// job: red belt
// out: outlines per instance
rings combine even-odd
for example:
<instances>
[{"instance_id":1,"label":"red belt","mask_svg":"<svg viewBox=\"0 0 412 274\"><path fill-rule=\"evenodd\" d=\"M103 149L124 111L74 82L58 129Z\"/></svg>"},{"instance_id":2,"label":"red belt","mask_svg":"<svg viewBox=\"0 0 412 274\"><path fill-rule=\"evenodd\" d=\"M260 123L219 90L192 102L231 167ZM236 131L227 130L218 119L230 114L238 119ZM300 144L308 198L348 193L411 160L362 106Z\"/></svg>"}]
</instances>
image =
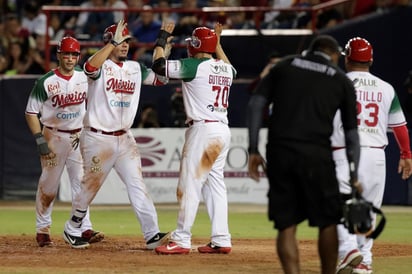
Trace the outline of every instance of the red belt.
<instances>
[{"instance_id":1,"label":"red belt","mask_svg":"<svg viewBox=\"0 0 412 274\"><path fill-rule=\"evenodd\" d=\"M74 134L79 132L83 129L81 128L80 128L72 130L63 130L47 126L45 127L53 131L61 132L65 133Z\"/></svg>"},{"instance_id":2,"label":"red belt","mask_svg":"<svg viewBox=\"0 0 412 274\"><path fill-rule=\"evenodd\" d=\"M196 122L212 123L213 122L221 122L218 120L200 120L202 121L197 121ZM192 120L187 123L188 126L192 126L194 123L195 122L194 120Z\"/></svg>"},{"instance_id":3,"label":"red belt","mask_svg":"<svg viewBox=\"0 0 412 274\"><path fill-rule=\"evenodd\" d=\"M124 130L119 130L111 132L108 132L96 129L92 127L90 127L90 131L97 133L100 133L106 135L116 136L120 136L126 133L126 131Z\"/></svg>"}]
</instances>

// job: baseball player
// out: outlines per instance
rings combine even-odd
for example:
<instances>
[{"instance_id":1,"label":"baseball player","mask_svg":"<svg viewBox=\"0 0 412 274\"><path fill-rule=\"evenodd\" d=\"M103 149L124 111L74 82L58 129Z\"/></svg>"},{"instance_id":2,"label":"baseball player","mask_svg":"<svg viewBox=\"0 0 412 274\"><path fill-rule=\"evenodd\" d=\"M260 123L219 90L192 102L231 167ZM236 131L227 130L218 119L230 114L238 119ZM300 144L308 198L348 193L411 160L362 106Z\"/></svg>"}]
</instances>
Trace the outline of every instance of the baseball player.
<instances>
[{"instance_id":1,"label":"baseball player","mask_svg":"<svg viewBox=\"0 0 412 274\"><path fill-rule=\"evenodd\" d=\"M231 252L231 237L228 226L228 205L226 187L224 181L224 167L229 147L231 135L228 125L227 113L230 88L236 73L225 54L220 44L220 37L223 26L216 24L214 31L205 27L196 28L193 32L191 37L186 39L189 58L178 60L165 60L164 48L174 28L174 23L163 23L156 43L152 68L156 73L175 79L182 79L182 90L188 127L186 131L177 190L177 198L180 206L179 210L176 230L172 232L169 243L154 249L159 254L188 254L191 249L191 228L194 222L202 195L206 205L212 227L211 240L207 245L198 248L199 253L219 253L226 254ZM218 59L213 58L214 52Z\"/></svg>"},{"instance_id":2,"label":"baseball player","mask_svg":"<svg viewBox=\"0 0 412 274\"><path fill-rule=\"evenodd\" d=\"M126 186L131 204L137 218L140 222L147 248L152 249L168 240L168 233L159 232L157 214L153 202L143 181L140 153L130 128L137 112L142 84L149 85L162 85L168 82L165 78L159 79L152 70L137 62L127 60L130 37L125 21L121 20L118 24L109 26L104 32L103 39L105 46L98 51L85 62L84 69L88 79L88 95L87 110L84 121L84 129L80 137L80 145L84 163L84 175L81 186L81 192L77 193L73 200L72 218L66 222L63 236L66 242L74 248L87 248L90 244L81 237L80 228L86 215L86 210L99 190L110 171L113 167Z\"/></svg>"},{"instance_id":3,"label":"baseball player","mask_svg":"<svg viewBox=\"0 0 412 274\"><path fill-rule=\"evenodd\" d=\"M28 100L25 115L27 123L36 140L41 159L42 173L38 185L36 196L36 240L40 247L52 245L50 234L52 208L57 194L60 180L64 167L66 166L70 180L73 196L80 191L80 184L83 172L82 159L79 148L79 135L83 126L83 119L85 112L85 102L87 94L87 79L82 70L76 67L80 54L80 44L74 37L63 37L57 46L57 57L60 65L37 80ZM93 230L87 209L85 219L81 228L83 238L89 243L101 241L104 237L104 233Z\"/></svg>"},{"instance_id":4,"label":"baseball player","mask_svg":"<svg viewBox=\"0 0 412 274\"><path fill-rule=\"evenodd\" d=\"M348 41L344 51L347 74L355 86L357 98L357 106L358 130L360 139L361 151L358 174L363 189L362 196L379 208L382 204L385 185L386 168L384 148L388 145L387 132L388 127L392 129L400 149L400 158L398 170L404 180L409 178L412 171L412 164L408 130L406 126L406 121L397 96L392 86L388 83L370 73L369 69L373 60L373 50L371 44L365 39L356 36ZM372 255L371 250L373 243L373 239L367 238L363 235L357 235L349 234L348 230L342 225L338 225L339 247L339 255L340 263L337 268L337 273L372 273ZM345 144L341 127L342 124L339 111L334 119L334 132L331 138L333 149L333 155L336 165L336 171L340 186L340 192L344 194L350 194L351 190L348 181L348 172L349 168L346 161ZM376 214L373 215L374 221L376 223Z\"/></svg>"}]
</instances>

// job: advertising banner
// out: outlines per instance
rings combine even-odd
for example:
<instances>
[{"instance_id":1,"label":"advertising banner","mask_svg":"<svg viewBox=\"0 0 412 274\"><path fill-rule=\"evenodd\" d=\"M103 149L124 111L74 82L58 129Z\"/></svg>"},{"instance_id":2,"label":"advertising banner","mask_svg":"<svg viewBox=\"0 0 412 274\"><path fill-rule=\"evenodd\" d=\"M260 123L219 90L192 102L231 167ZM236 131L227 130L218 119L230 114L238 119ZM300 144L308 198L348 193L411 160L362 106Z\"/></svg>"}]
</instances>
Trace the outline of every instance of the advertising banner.
<instances>
[{"instance_id":1,"label":"advertising banner","mask_svg":"<svg viewBox=\"0 0 412 274\"><path fill-rule=\"evenodd\" d=\"M181 128L164 128L142 129L131 129L139 146L141 154L144 180L155 203L172 203L177 202L176 195L176 190L179 173L179 167L184 140L185 129ZM266 204L268 200L266 196L268 188L267 179L262 172L262 177L259 183L257 183L248 177L247 167L248 161L247 149L248 145L247 128L231 128L232 135L231 146L228 155L225 168L225 181L227 188L229 202L238 203L243 203ZM113 169L106 180L93 201L94 204L128 204L129 202L125 185ZM59 194L60 201L71 201L71 194L70 185L66 170L62 176ZM260 144L260 151L264 156L265 150L267 130L261 129L260 134L261 139Z\"/></svg>"}]
</instances>

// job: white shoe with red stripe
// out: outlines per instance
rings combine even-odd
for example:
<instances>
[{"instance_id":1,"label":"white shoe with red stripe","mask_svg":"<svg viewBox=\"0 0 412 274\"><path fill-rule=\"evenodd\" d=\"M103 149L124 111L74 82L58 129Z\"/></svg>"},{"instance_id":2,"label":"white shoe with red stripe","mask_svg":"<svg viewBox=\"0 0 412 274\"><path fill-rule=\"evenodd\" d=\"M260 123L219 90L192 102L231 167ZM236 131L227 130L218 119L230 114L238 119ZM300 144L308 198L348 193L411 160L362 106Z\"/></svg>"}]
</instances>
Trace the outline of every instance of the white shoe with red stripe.
<instances>
[{"instance_id":1,"label":"white shoe with red stripe","mask_svg":"<svg viewBox=\"0 0 412 274\"><path fill-rule=\"evenodd\" d=\"M345 257L339 264L336 271L336 274L351 274L353 269L357 266L362 262L363 258L362 254L357 249L353 249L355 250L350 251Z\"/></svg>"},{"instance_id":2,"label":"white shoe with red stripe","mask_svg":"<svg viewBox=\"0 0 412 274\"><path fill-rule=\"evenodd\" d=\"M372 267L369 265L362 263L361 263L352 270L352 273L357 274L372 274Z\"/></svg>"}]
</instances>

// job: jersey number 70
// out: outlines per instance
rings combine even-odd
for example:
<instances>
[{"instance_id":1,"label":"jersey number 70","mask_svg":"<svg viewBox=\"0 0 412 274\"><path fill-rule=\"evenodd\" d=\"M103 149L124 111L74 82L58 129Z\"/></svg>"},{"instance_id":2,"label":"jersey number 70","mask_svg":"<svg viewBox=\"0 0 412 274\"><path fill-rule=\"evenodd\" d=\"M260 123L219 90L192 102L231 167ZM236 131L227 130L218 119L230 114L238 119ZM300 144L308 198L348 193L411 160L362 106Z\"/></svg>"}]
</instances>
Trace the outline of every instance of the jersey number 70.
<instances>
[{"instance_id":1,"label":"jersey number 70","mask_svg":"<svg viewBox=\"0 0 412 274\"><path fill-rule=\"evenodd\" d=\"M219 100L220 98L221 102L223 108L227 108L228 106L229 90L229 86L223 86L213 85L212 87L212 91L217 93L215 98L214 107L219 107Z\"/></svg>"}]
</instances>

